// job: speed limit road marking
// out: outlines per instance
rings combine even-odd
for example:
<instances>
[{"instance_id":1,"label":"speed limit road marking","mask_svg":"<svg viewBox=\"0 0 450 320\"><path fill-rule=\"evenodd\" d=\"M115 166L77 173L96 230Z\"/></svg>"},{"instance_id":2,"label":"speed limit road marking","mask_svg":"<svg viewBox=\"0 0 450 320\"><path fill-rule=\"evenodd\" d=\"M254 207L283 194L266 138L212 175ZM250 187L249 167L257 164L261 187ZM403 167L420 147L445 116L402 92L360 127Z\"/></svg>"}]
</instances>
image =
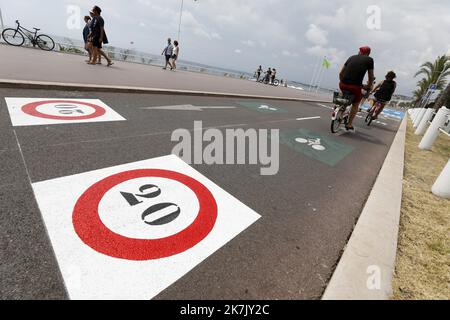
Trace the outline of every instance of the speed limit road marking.
<instances>
[{"instance_id":1,"label":"speed limit road marking","mask_svg":"<svg viewBox=\"0 0 450 320\"><path fill-rule=\"evenodd\" d=\"M125 119L100 100L96 99L68 99L48 98L44 99L32 98L5 98L8 108L13 126L21 126L44 125L70 123L98 122L113 121L123 121Z\"/></svg>"},{"instance_id":2,"label":"speed limit road marking","mask_svg":"<svg viewBox=\"0 0 450 320\"><path fill-rule=\"evenodd\" d=\"M175 156L163 157L36 183L33 188L69 294L72 299L150 299L172 284L259 219L259 215Z\"/></svg>"}]
</instances>

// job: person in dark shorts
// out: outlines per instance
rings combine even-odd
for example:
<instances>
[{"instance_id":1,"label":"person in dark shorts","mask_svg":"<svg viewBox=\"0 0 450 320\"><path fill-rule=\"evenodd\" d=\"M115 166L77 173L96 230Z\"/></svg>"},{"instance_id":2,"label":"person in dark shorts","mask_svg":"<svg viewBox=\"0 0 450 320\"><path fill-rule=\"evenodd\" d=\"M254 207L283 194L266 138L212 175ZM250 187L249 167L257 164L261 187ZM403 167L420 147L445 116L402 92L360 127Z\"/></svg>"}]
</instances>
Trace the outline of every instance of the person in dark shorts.
<instances>
[{"instance_id":1,"label":"person in dark shorts","mask_svg":"<svg viewBox=\"0 0 450 320\"><path fill-rule=\"evenodd\" d=\"M268 84L270 81L272 73L272 68L271 70L270 66L266 72L263 82L266 84Z\"/></svg>"},{"instance_id":2,"label":"person in dark shorts","mask_svg":"<svg viewBox=\"0 0 450 320\"><path fill-rule=\"evenodd\" d=\"M173 69L173 67L170 60L173 54L173 48L174 50L170 37L168 40L168 44L165 48L162 53L165 57L165 65L162 70L166 70L168 65Z\"/></svg>"},{"instance_id":3,"label":"person in dark shorts","mask_svg":"<svg viewBox=\"0 0 450 320\"><path fill-rule=\"evenodd\" d=\"M349 118L349 122L346 126L346 130L350 132L354 132L353 121L359 109L359 105L362 99L362 89L369 91L371 91L373 87L374 78L374 60L370 57L371 49L367 47L361 47L358 55L355 55L349 58L344 65L339 75L340 79L340 82L339 86L341 91L350 92L354 97L353 103ZM368 83L363 86L363 82L367 72L369 76Z\"/></svg>"},{"instance_id":4,"label":"person in dark shorts","mask_svg":"<svg viewBox=\"0 0 450 320\"><path fill-rule=\"evenodd\" d=\"M397 86L396 82L393 80L397 77L394 71L388 72L383 81L376 85L374 89L373 89L375 100L372 101L372 109L377 101L381 103L381 107L375 115L373 119L377 119L379 115L383 110L385 106L392 98Z\"/></svg>"},{"instance_id":5,"label":"person in dark shorts","mask_svg":"<svg viewBox=\"0 0 450 320\"><path fill-rule=\"evenodd\" d=\"M263 71L262 66L260 65L256 72L256 81L260 81L259 80Z\"/></svg>"},{"instance_id":6,"label":"person in dark shorts","mask_svg":"<svg viewBox=\"0 0 450 320\"><path fill-rule=\"evenodd\" d=\"M102 47L103 43L107 44L108 42L104 28L105 23L103 18L101 16L102 11L100 7L94 6L91 12L94 16L91 24L91 32L89 38L91 38L93 49L92 60L87 64L97 64L100 58L100 56L104 56L108 62L107 66L111 66L113 64L110 58L103 52Z\"/></svg>"}]
</instances>

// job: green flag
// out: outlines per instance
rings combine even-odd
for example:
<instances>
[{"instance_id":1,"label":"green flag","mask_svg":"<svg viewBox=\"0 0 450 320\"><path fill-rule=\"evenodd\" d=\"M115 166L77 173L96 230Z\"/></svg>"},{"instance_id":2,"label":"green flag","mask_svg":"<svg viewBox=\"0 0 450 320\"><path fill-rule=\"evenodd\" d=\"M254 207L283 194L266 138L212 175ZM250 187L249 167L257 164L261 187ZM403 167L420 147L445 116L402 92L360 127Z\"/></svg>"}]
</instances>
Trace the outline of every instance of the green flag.
<instances>
[{"instance_id":1,"label":"green flag","mask_svg":"<svg viewBox=\"0 0 450 320\"><path fill-rule=\"evenodd\" d=\"M331 64L327 58L324 58L322 65L324 67L327 69L328 69L330 68Z\"/></svg>"}]
</instances>

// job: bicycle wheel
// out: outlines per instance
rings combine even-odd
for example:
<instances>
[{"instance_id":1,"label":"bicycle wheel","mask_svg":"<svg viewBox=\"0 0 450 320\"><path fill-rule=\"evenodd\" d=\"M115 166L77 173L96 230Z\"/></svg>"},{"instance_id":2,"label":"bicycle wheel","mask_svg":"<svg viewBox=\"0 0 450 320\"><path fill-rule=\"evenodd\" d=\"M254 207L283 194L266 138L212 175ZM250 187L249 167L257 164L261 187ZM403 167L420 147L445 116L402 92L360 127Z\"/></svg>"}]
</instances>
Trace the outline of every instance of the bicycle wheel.
<instances>
[{"instance_id":1,"label":"bicycle wheel","mask_svg":"<svg viewBox=\"0 0 450 320\"><path fill-rule=\"evenodd\" d=\"M275 86L279 86L280 82L278 79L276 79L273 81L273 85Z\"/></svg>"},{"instance_id":2,"label":"bicycle wheel","mask_svg":"<svg viewBox=\"0 0 450 320\"><path fill-rule=\"evenodd\" d=\"M371 113L370 112L367 116L365 122L366 120L367 126L370 126L373 120L373 114Z\"/></svg>"},{"instance_id":3,"label":"bicycle wheel","mask_svg":"<svg viewBox=\"0 0 450 320\"><path fill-rule=\"evenodd\" d=\"M17 29L8 28L3 30L2 35L6 43L13 46L21 46L24 44L25 40L24 35L23 37L22 33L18 32Z\"/></svg>"},{"instance_id":4,"label":"bicycle wheel","mask_svg":"<svg viewBox=\"0 0 450 320\"><path fill-rule=\"evenodd\" d=\"M36 42L39 48L45 51L51 51L54 49L55 45L55 44L52 38L46 35L42 35L44 34L40 35L36 38Z\"/></svg>"},{"instance_id":5,"label":"bicycle wheel","mask_svg":"<svg viewBox=\"0 0 450 320\"><path fill-rule=\"evenodd\" d=\"M335 120L332 120L331 125L331 132L333 133L337 133L342 123L342 118L344 111L341 109L340 108L336 115Z\"/></svg>"}]
</instances>

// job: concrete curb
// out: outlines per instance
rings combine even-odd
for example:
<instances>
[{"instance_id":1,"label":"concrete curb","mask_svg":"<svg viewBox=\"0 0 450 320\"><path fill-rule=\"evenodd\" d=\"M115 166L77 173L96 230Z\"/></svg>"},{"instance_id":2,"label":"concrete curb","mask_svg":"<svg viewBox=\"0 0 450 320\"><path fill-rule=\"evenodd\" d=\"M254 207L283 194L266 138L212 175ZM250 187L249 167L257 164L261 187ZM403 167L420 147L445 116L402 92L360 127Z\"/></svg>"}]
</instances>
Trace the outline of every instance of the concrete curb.
<instances>
[{"instance_id":1,"label":"concrete curb","mask_svg":"<svg viewBox=\"0 0 450 320\"><path fill-rule=\"evenodd\" d=\"M392 295L392 280L395 268L403 186L404 156L406 134L407 114L405 116L362 213L344 252L328 286L322 298L324 300L388 300Z\"/></svg>"},{"instance_id":2,"label":"concrete curb","mask_svg":"<svg viewBox=\"0 0 450 320\"><path fill-rule=\"evenodd\" d=\"M165 89L157 88L135 87L121 86L99 85L72 83L66 83L52 82L20 80L0 79L0 87L7 88L37 89L56 90L69 90L105 92L128 93L157 94L185 95L219 97L238 98L266 99L273 100L295 101L304 102L332 103L332 100L324 100L309 98L295 98L270 96L252 95L232 93L208 92L188 90Z\"/></svg>"}]
</instances>

